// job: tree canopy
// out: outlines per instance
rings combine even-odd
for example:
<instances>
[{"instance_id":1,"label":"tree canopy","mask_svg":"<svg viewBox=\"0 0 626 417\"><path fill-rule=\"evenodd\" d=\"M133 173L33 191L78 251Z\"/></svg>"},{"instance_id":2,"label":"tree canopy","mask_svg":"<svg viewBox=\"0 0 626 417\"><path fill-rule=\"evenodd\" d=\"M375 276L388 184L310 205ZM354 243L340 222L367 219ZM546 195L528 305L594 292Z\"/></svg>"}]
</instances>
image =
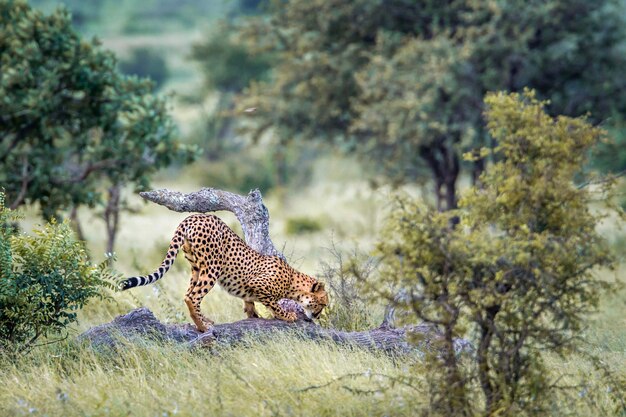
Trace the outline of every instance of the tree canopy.
<instances>
[{"instance_id":1,"label":"tree canopy","mask_svg":"<svg viewBox=\"0 0 626 417\"><path fill-rule=\"evenodd\" d=\"M199 64L204 77L205 86L208 90L229 93L239 93L253 81L257 81L264 78L270 66L268 57L264 55L254 55L249 49L234 38L232 25L223 22L206 40L193 44L190 56L191 59Z\"/></svg>"},{"instance_id":2,"label":"tree canopy","mask_svg":"<svg viewBox=\"0 0 626 417\"><path fill-rule=\"evenodd\" d=\"M0 0L0 181L6 192L8 206L13 208L26 203L39 203L44 216L49 218L70 207L86 204L92 206L100 201L104 187L132 184L139 189L147 189L151 175L160 167L166 166L178 159L188 160L195 154L174 139L174 125L168 114L166 100L152 94L152 85L148 80L124 76L117 72L115 56L100 48L97 41L85 41L72 29L69 13L61 8L48 16L32 8L24 1Z\"/></svg>"},{"instance_id":3,"label":"tree canopy","mask_svg":"<svg viewBox=\"0 0 626 417\"><path fill-rule=\"evenodd\" d=\"M525 87L535 88L539 97L550 100L549 113L575 116L590 112L590 121L599 122L615 113L622 114L626 111L626 81L621 74L626 58L621 49L626 39L620 3L615 0L593 2L570 0L492 2L377 0L340 1L310 0L292 0L271 2L268 15L247 19L240 29L243 38L255 51L270 51L279 57L269 81L253 83L241 99L241 107L257 107L258 128L272 127L281 137L330 140L358 153L397 182L412 180L425 165L431 172L439 207L443 209L456 207L456 182L461 166L460 153L492 143L482 125L483 95L492 90L520 91ZM473 161L475 179L485 166L480 158Z\"/></svg>"}]
</instances>

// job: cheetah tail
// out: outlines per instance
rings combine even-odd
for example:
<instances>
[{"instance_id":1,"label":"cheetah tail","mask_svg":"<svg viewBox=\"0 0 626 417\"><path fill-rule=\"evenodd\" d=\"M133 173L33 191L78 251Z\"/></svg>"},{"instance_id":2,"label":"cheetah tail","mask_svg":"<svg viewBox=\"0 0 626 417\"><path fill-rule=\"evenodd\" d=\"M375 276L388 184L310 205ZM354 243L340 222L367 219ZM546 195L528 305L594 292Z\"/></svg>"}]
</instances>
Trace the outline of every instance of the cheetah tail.
<instances>
[{"instance_id":1,"label":"cheetah tail","mask_svg":"<svg viewBox=\"0 0 626 417\"><path fill-rule=\"evenodd\" d=\"M169 246L168 251L163 261L156 271L146 276L139 276L128 278L120 282L119 285L120 290L126 290L135 287L151 284L162 278L164 274L168 271L173 264L178 252L183 245L184 237L184 231L180 225L176 230Z\"/></svg>"}]
</instances>

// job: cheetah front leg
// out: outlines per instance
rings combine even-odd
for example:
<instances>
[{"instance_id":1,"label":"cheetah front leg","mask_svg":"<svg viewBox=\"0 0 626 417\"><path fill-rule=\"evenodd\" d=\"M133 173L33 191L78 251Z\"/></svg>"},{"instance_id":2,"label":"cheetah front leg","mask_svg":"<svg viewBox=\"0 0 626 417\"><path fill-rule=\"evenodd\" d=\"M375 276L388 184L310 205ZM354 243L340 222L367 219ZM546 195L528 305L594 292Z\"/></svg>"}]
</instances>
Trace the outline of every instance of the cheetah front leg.
<instances>
[{"instance_id":1,"label":"cheetah front leg","mask_svg":"<svg viewBox=\"0 0 626 417\"><path fill-rule=\"evenodd\" d=\"M244 311L246 314L248 318L259 318L259 316L255 308L254 302L248 301L244 301Z\"/></svg>"},{"instance_id":2,"label":"cheetah front leg","mask_svg":"<svg viewBox=\"0 0 626 417\"><path fill-rule=\"evenodd\" d=\"M289 322L293 322L297 320L297 314L294 312L289 312L285 310L280 306L276 300L269 298L261 298L260 296L259 301L261 302L272 312L275 318L281 320Z\"/></svg>"}]
</instances>

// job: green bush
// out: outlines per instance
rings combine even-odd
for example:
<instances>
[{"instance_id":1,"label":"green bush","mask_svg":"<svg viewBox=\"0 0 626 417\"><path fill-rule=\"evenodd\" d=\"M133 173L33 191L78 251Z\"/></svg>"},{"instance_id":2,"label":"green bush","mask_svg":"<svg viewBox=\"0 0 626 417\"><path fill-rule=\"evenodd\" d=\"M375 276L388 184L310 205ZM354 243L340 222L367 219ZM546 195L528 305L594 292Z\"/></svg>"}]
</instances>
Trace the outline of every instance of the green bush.
<instances>
[{"instance_id":1,"label":"green bush","mask_svg":"<svg viewBox=\"0 0 626 417\"><path fill-rule=\"evenodd\" d=\"M317 220L306 217L298 217L296 218L289 218L286 223L286 233L289 235L296 235L316 232L322 229L321 223Z\"/></svg>"},{"instance_id":2,"label":"green bush","mask_svg":"<svg viewBox=\"0 0 626 417\"><path fill-rule=\"evenodd\" d=\"M439 328L442 333L442 353L427 358L432 415L485 415L496 416L544 415L560 388L574 394L572 387L584 388L586 382L564 384L548 373L546 364L550 354L568 357L575 352L583 354L581 341L586 321L597 308L601 295L610 285L597 277L597 271L615 265L606 240L596 229L603 215L589 209L603 193L610 193L611 182L607 181L593 190L575 185L573 178L582 168L589 151L604 135L603 131L590 125L585 119L564 117L553 118L545 113L545 103L537 100L531 90L521 94L488 94L485 100L487 127L496 144L494 162L481 177L481 186L469 188L459 201L459 210L441 213L411 200L401 200L378 247L384 259L376 294L395 303L398 308ZM475 346L469 367L455 355L454 337L468 337ZM606 385L616 400L624 397L619 383L607 376ZM396 299L393 289L403 289L405 297ZM609 375L608 369L597 359L594 364Z\"/></svg>"},{"instance_id":3,"label":"green bush","mask_svg":"<svg viewBox=\"0 0 626 417\"><path fill-rule=\"evenodd\" d=\"M0 348L6 352L24 352L32 348L38 339L60 333L77 318L77 311L93 298L103 298L103 287L111 287L112 277L105 264L97 265L90 263L88 256L81 242L76 239L68 223L57 224L54 220L35 232L34 236L19 234L10 225L16 218L15 214L4 206L4 195L0 193Z\"/></svg>"}]
</instances>

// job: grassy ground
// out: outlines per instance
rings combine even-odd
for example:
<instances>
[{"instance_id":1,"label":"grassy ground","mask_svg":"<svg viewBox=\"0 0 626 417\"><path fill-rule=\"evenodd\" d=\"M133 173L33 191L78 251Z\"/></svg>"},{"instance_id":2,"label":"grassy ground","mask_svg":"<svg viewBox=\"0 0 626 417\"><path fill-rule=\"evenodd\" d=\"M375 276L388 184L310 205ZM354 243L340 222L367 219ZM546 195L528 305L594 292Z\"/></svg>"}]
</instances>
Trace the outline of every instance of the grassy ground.
<instances>
[{"instance_id":1,"label":"grassy ground","mask_svg":"<svg viewBox=\"0 0 626 417\"><path fill-rule=\"evenodd\" d=\"M151 345L128 346L119 354L99 353L69 341L35 350L31 356L15 361L1 360L0 368L0 415L96 416L141 415L151 416L238 415L413 415L427 407L427 391L421 379L425 372L418 360L399 360L378 354L324 343L307 342L293 337L279 337L270 341L251 341L243 347L205 351L190 351L177 346ZM282 247L294 265L305 272L317 275L322 262L334 262L328 248L333 240L344 253L358 246L364 252L371 250L388 205L390 190L370 190L354 162L328 157L315 164L311 186L292 192L270 192L264 197L271 214L271 234L276 246ZM185 215L137 200L133 202L141 211L124 217L118 247L118 269L125 275L149 272L160 263L173 230ZM72 335L143 305L152 309L161 321L189 321L182 298L188 278L187 263L181 256L174 267L159 284L115 295L110 302L94 302L81 312L81 320ZM566 384L584 384L570 396L555 397L549 415L621 415L608 393L610 382L579 355L566 360L555 356L545 359L552 377ZM604 364L619 377L626 378L626 320L624 313L625 291L607 295L600 312L591 321L585 334L588 344L584 349L601 357ZM203 302L204 313L218 322L229 322L244 318L241 302L217 288ZM198 169L193 167L188 172L162 175L156 186L191 191L200 187ZM103 230L94 214L81 212L93 256L98 259L103 250ZM286 220L295 217L315 218L324 227L318 232L293 236L286 233ZM606 280L622 276L624 270L600 273ZM378 307L369 326L380 322L381 312ZM234 215L222 214L227 223L236 226ZM413 376L410 387L396 381ZM604 226L607 234L618 233L615 228Z\"/></svg>"},{"instance_id":2,"label":"grassy ground","mask_svg":"<svg viewBox=\"0 0 626 417\"><path fill-rule=\"evenodd\" d=\"M223 415L230 416L312 415L321 416L348 415L412 415L409 411L419 404L419 396L412 395L414 389L404 386L374 395L358 395L357 390L377 390L391 382L378 374L400 377L403 370L388 357L359 351L338 348L328 344L315 344L280 337L262 345L253 341L246 347L208 352L194 352L175 346L129 346L119 355L97 354L90 350L68 346L39 352L27 359L3 368L0 374L4 389L0 392L0 415L117 416ZM331 382L348 374L355 376Z\"/></svg>"}]
</instances>

